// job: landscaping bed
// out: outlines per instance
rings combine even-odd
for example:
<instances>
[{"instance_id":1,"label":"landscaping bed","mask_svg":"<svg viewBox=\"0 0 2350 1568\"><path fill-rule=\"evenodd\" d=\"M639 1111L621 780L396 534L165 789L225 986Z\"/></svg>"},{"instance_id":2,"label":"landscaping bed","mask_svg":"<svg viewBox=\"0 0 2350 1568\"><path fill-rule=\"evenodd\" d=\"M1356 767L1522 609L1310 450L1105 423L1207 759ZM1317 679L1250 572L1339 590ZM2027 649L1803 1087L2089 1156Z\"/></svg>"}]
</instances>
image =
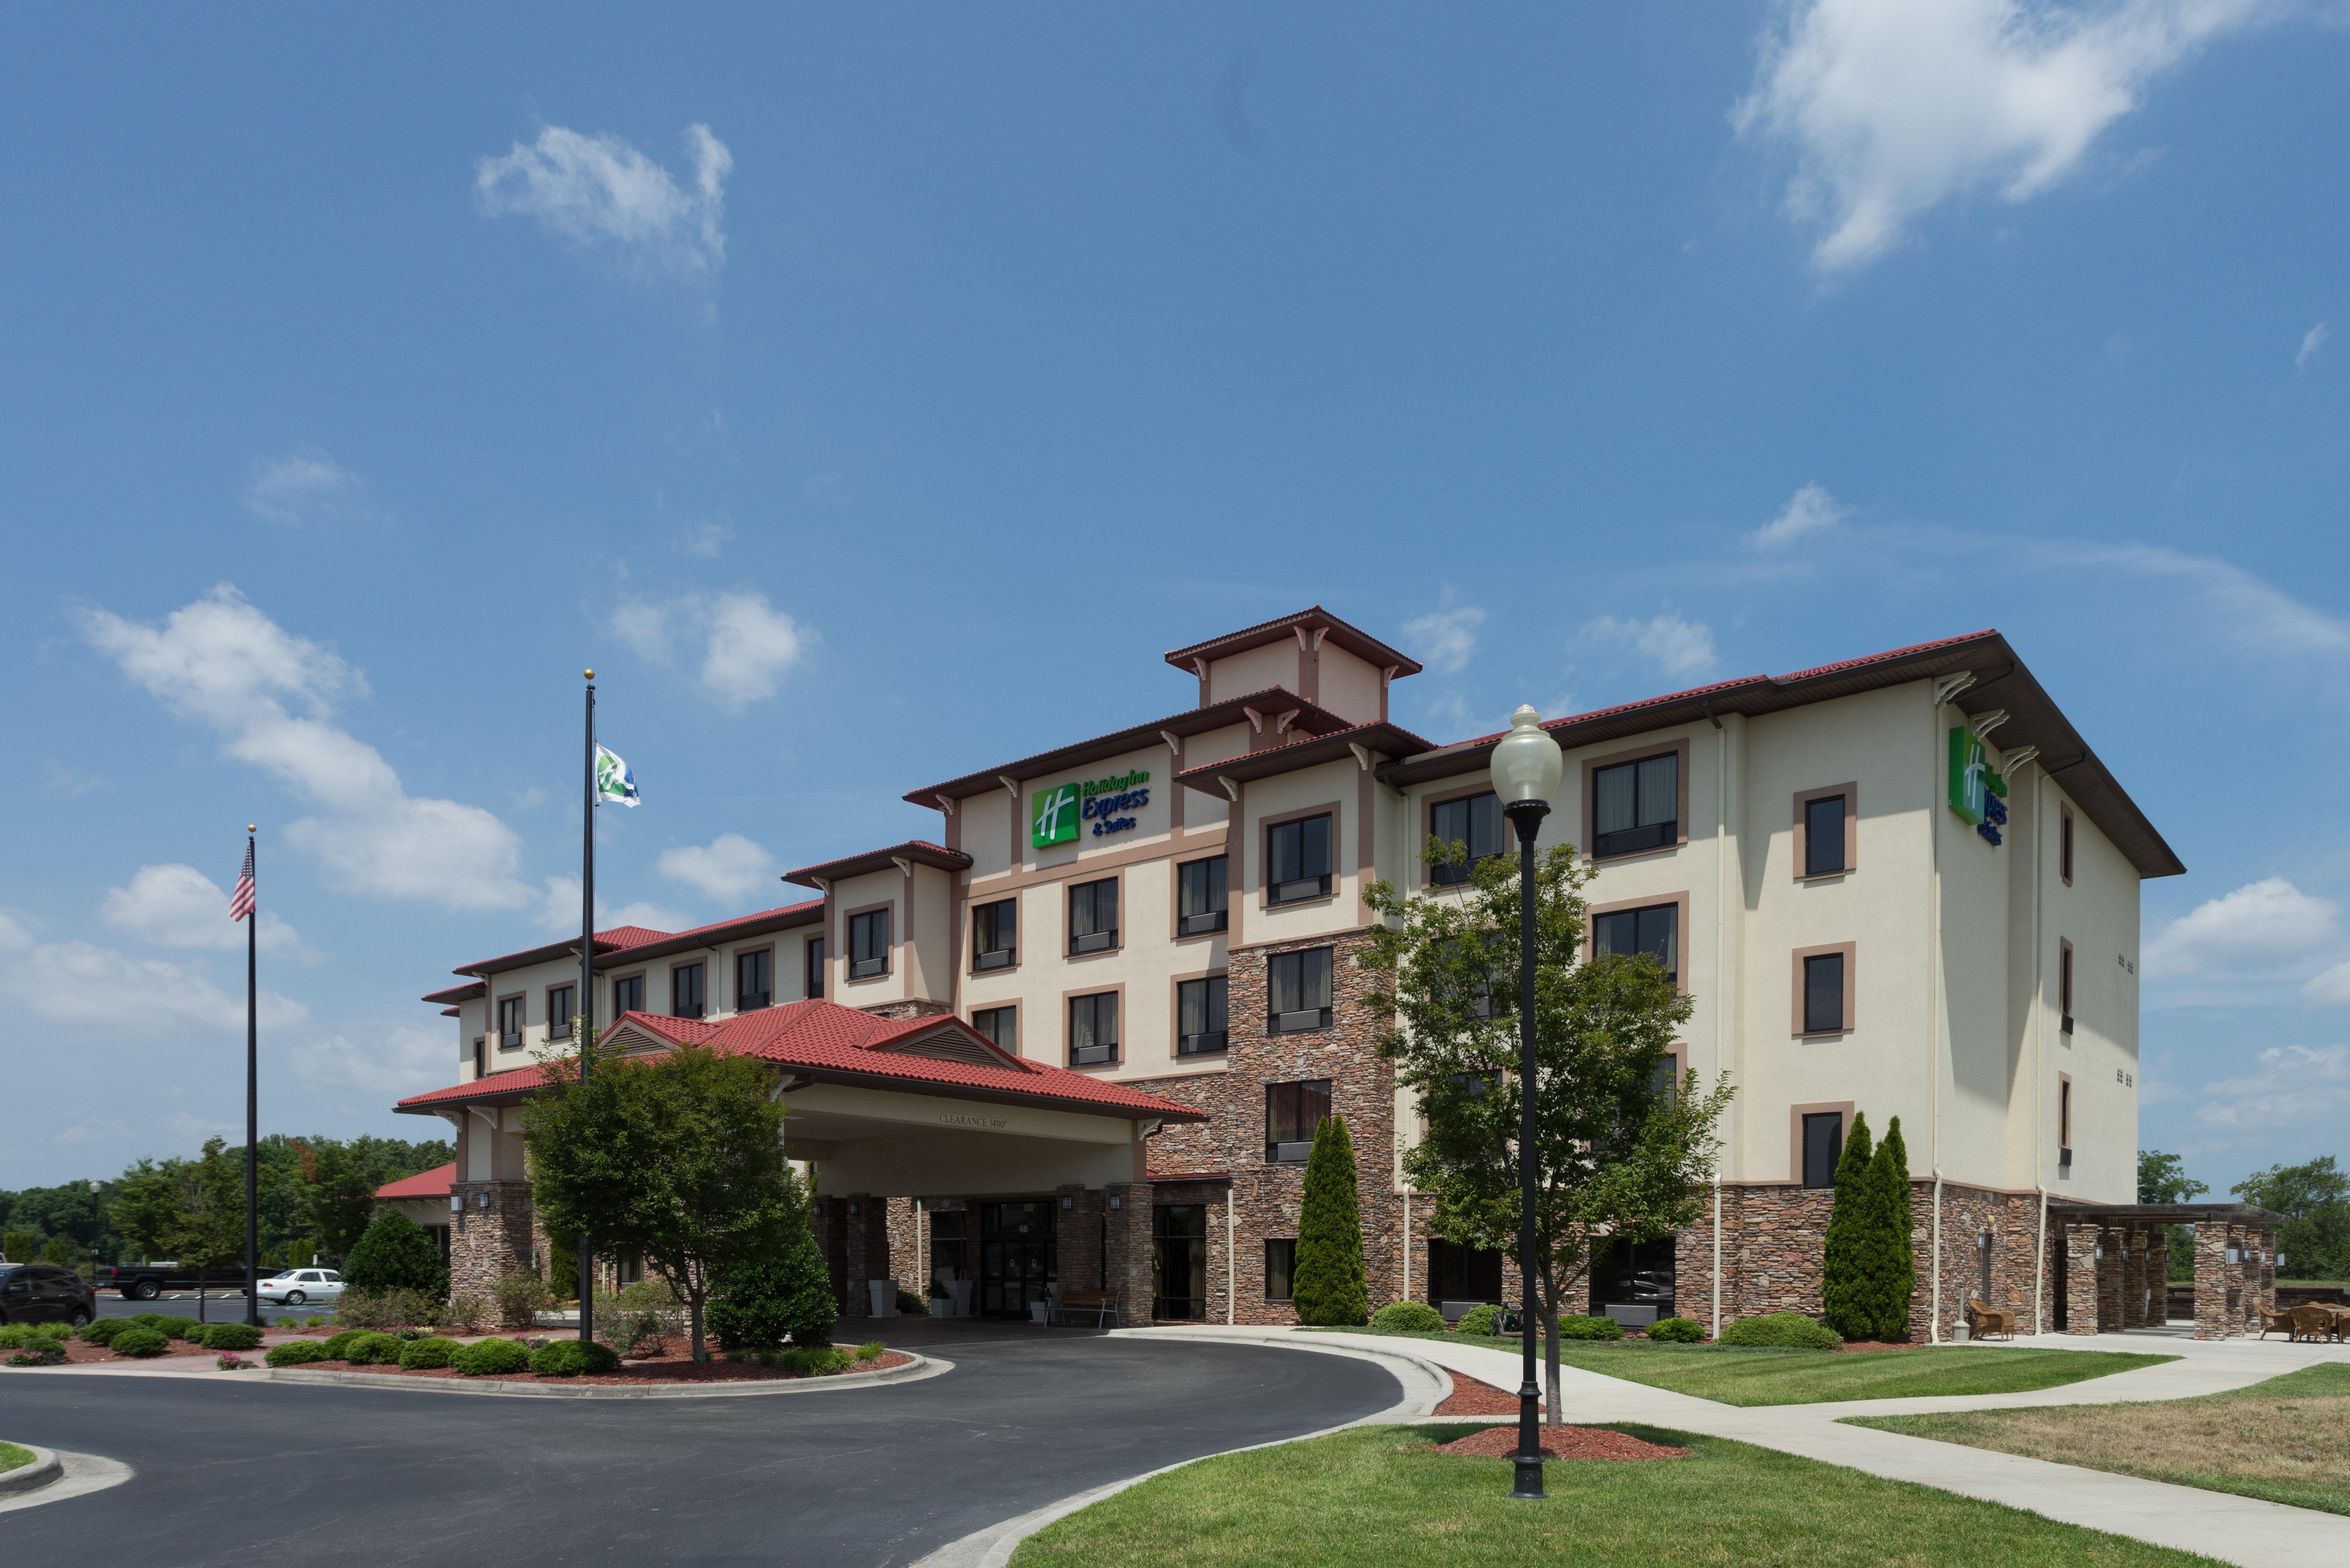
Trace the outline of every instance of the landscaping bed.
<instances>
[{"instance_id":1,"label":"landscaping bed","mask_svg":"<svg viewBox=\"0 0 2350 1568\"><path fill-rule=\"evenodd\" d=\"M1538 1427L1539 1447L1547 1459L1629 1461L1685 1458L1689 1449L1658 1445L1609 1428L1564 1426L1556 1428ZM1508 1459L1518 1451L1518 1431L1514 1426L1494 1426L1457 1439L1430 1446L1430 1451L1476 1458Z\"/></svg>"},{"instance_id":2,"label":"landscaping bed","mask_svg":"<svg viewBox=\"0 0 2350 1568\"><path fill-rule=\"evenodd\" d=\"M696 1364L682 1350L659 1356L623 1362L615 1373L559 1376L521 1371L496 1374L491 1380L504 1383L628 1386L795 1380L809 1375L748 1361L712 1360ZM469 1379L455 1366L407 1369L395 1366L319 1360L286 1369L296 1372L354 1372L418 1379ZM905 1352L885 1351L878 1356L823 1376L884 1370L910 1364L915 1358Z\"/></svg>"}]
</instances>

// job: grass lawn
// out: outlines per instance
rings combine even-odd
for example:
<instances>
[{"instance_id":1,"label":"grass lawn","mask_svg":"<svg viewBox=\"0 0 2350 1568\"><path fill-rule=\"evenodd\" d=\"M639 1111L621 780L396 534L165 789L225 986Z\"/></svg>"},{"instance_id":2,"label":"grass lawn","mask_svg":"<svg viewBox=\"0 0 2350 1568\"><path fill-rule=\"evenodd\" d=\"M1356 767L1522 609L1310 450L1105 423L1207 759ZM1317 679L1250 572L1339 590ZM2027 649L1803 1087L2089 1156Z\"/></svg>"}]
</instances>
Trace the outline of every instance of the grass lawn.
<instances>
[{"instance_id":1,"label":"grass lawn","mask_svg":"<svg viewBox=\"0 0 2350 1568\"><path fill-rule=\"evenodd\" d=\"M1012 1568L1141 1568L1173 1563L1191 1568L1498 1568L1532 1563L1586 1564L1941 1565L1956 1568L2202 1563L2208 1561L1966 1498L1729 1441L1630 1425L1619 1428L1649 1441L1691 1449L1688 1459L1633 1462L1553 1461L1545 1466L1547 1501L1510 1501L1508 1462L1409 1450L1412 1445L1452 1440L1491 1423L1361 1428L1307 1441L1205 1460L1135 1487L1062 1520L1019 1546Z\"/></svg>"},{"instance_id":2,"label":"grass lawn","mask_svg":"<svg viewBox=\"0 0 2350 1568\"><path fill-rule=\"evenodd\" d=\"M30 1449L0 1440L0 1473L31 1463L34 1456Z\"/></svg>"},{"instance_id":3,"label":"grass lawn","mask_svg":"<svg viewBox=\"0 0 2350 1568\"><path fill-rule=\"evenodd\" d=\"M2177 1359L2173 1355L2049 1349L1952 1345L1856 1353L1761 1349L1626 1342L1570 1342L1562 1346L1562 1364L1732 1406L1768 1406L1864 1399L2002 1393L2047 1388ZM1459 1334L1429 1333L1401 1336L1463 1344ZM1514 1351L1514 1341L1492 1341L1496 1348Z\"/></svg>"},{"instance_id":4,"label":"grass lawn","mask_svg":"<svg viewBox=\"0 0 2350 1568\"><path fill-rule=\"evenodd\" d=\"M2098 1407L2046 1407L1918 1417L1854 1417L1855 1424L2350 1515L2350 1364L2334 1363L2310 1367L2234 1392L2189 1399Z\"/></svg>"}]
</instances>

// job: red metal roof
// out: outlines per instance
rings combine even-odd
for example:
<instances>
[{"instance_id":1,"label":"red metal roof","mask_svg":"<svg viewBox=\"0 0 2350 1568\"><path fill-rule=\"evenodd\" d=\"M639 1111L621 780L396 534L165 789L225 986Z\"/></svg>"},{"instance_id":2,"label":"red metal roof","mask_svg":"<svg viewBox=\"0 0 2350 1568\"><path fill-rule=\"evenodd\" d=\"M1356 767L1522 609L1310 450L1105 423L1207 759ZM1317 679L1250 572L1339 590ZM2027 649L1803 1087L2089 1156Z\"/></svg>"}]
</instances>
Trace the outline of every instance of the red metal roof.
<instances>
[{"instance_id":1,"label":"red metal roof","mask_svg":"<svg viewBox=\"0 0 2350 1568\"><path fill-rule=\"evenodd\" d=\"M380 1199L444 1198L456 1178L456 1166L453 1162L379 1187L374 1195Z\"/></svg>"}]
</instances>

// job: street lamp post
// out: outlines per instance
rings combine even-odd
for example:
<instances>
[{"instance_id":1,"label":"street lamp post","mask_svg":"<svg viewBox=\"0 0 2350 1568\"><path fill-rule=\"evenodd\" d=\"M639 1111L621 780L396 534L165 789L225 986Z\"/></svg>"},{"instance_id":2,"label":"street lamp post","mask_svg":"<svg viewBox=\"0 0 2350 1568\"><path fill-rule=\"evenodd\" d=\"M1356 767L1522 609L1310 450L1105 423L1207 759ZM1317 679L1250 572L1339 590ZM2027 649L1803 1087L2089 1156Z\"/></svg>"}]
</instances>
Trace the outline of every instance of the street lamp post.
<instances>
[{"instance_id":1,"label":"street lamp post","mask_svg":"<svg viewBox=\"0 0 2350 1568\"><path fill-rule=\"evenodd\" d=\"M1531 705L1521 705L1513 714L1513 731L1497 744L1491 759L1491 776L1519 841L1521 867L1520 900L1520 1126L1518 1145L1521 1189L1522 1384L1519 1392L1519 1446L1515 1455L1513 1499L1540 1500L1544 1497L1535 1362L1535 1209L1538 1174L1534 1027L1537 920L1535 840L1563 774L1564 760L1559 745L1540 729L1540 714Z\"/></svg>"}]
</instances>

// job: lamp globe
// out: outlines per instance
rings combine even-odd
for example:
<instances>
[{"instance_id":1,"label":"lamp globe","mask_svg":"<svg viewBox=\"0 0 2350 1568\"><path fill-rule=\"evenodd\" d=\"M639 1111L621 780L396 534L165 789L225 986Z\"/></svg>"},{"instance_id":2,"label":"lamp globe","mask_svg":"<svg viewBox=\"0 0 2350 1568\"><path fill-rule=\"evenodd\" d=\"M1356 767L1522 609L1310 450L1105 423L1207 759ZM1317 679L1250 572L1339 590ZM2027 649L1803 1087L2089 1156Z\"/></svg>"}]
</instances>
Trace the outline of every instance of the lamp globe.
<instances>
[{"instance_id":1,"label":"lamp globe","mask_svg":"<svg viewBox=\"0 0 2350 1568\"><path fill-rule=\"evenodd\" d=\"M1540 713L1530 705L1521 705L1512 716L1513 731L1496 745L1491 759L1491 774L1504 812L1514 806L1540 802L1545 809L1559 787L1564 769L1564 755L1558 743L1540 729Z\"/></svg>"}]
</instances>

